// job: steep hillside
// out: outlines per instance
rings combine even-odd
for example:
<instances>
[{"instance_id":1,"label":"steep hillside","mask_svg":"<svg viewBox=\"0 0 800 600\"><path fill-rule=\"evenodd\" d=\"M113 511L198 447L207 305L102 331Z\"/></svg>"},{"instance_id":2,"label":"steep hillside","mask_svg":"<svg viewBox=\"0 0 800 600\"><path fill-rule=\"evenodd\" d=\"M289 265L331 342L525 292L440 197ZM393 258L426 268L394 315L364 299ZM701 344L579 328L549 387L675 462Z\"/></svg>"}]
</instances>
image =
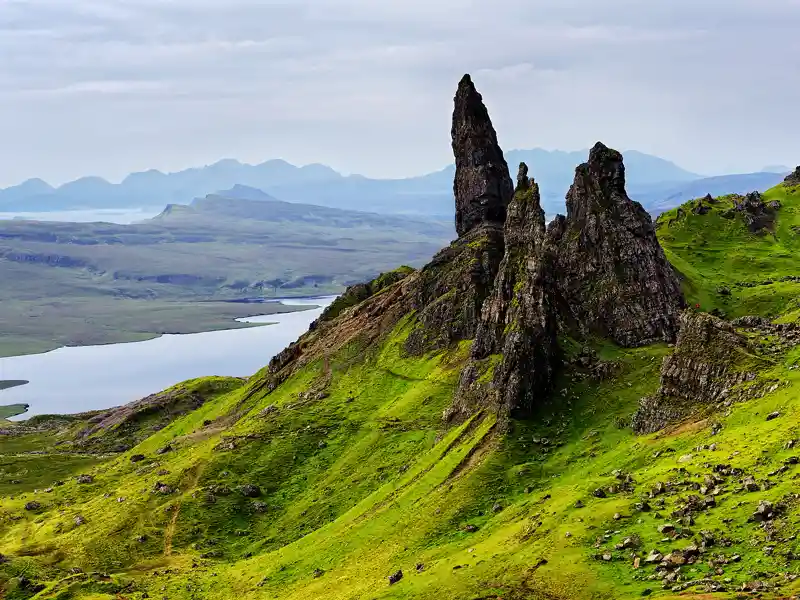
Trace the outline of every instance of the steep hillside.
<instances>
[{"instance_id":1,"label":"steep hillside","mask_svg":"<svg viewBox=\"0 0 800 600\"><path fill-rule=\"evenodd\" d=\"M754 193L713 198L709 196L691 201L660 216L657 222L659 238L670 261L682 275L684 288L691 302L698 303L703 310L710 311L716 309L731 317L758 314L774 317L800 309L796 299L800 290L797 255L800 248L800 185L790 174L784 182L762 194Z\"/></svg>"},{"instance_id":2,"label":"steep hillside","mask_svg":"<svg viewBox=\"0 0 800 600\"><path fill-rule=\"evenodd\" d=\"M681 283L692 301L725 256L704 253L694 262L676 242L660 247L651 218L626 192L622 156L599 142L576 171L565 214L546 227L538 186L521 164L515 187L481 97L467 75L458 86L452 128L458 237L420 270L401 269L350 289L299 339L248 380L196 380L122 409L89 415L42 417L3 430L0 493L0 576L6 598L168 599L297 598L583 599L736 597L743 592L786 598L797 592L798 455L800 328L755 317L729 322L685 305ZM781 218L751 199L726 224L742 223L740 245L763 243L747 228L783 228ZM690 239L715 236L684 214L672 228ZM787 181L782 208L791 206L797 190Z\"/></svg>"}]
</instances>

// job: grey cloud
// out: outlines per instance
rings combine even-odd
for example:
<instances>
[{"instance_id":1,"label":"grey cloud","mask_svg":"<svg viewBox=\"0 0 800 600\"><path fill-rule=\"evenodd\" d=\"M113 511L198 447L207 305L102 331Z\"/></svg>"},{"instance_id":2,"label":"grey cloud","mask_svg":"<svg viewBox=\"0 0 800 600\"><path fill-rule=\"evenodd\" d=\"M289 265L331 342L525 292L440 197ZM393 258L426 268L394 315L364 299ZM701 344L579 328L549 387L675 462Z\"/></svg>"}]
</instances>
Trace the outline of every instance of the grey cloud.
<instances>
[{"instance_id":1,"label":"grey cloud","mask_svg":"<svg viewBox=\"0 0 800 600\"><path fill-rule=\"evenodd\" d=\"M794 0L671 1L497 0L491 3L472 0L302 0L285 1L219 0L31 0L0 4L0 134L5 159L0 165L0 182L9 183L37 174L57 181L90 172L119 177L131 170L153 167L175 169L229 155L250 161L280 156L299 163L321 161L344 170L379 175L403 175L433 169L449 161L449 111L455 84L463 72L472 72L492 112L505 147L584 148L599 138L616 146L660 153L696 170L753 169L764 164L800 161L792 120L800 98L800 37L800 4Z\"/></svg>"}]
</instances>

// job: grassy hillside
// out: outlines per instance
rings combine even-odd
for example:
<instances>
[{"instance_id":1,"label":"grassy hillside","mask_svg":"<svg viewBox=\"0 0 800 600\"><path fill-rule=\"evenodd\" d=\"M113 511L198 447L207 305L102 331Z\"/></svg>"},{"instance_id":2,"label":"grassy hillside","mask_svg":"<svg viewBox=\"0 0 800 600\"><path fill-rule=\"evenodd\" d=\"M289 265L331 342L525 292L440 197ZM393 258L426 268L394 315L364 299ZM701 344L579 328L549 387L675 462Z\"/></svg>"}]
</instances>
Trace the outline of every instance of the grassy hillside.
<instances>
[{"instance_id":1,"label":"grassy hillside","mask_svg":"<svg viewBox=\"0 0 800 600\"><path fill-rule=\"evenodd\" d=\"M641 398L657 390L662 360L674 351L666 343L626 350L597 339L584 345L563 339L568 361L554 394L530 419L507 421L486 410L452 426L442 421L469 353L470 341L420 356L408 356L404 342L418 324L414 311L393 323L377 301L372 308L347 308L304 341L302 359L283 382L268 368L247 380L196 380L169 392L170 421L112 418L107 414L33 419L0 437L0 547L5 557L0 568L6 598L113 599L345 598L538 599L705 598L736 598L744 591L780 598L800 593L796 524L800 515L795 479L800 472L800 347L740 327L741 336L749 340L748 368L759 369L749 387L763 391L749 402L725 402L658 434L636 435L628 424ZM781 188L764 196L782 201L771 231L752 235L738 215L723 217L734 201L722 198L706 215L669 213L660 221L659 234L690 295L703 309L794 319L792 289L775 283L752 287L736 286L791 274L791 226L800 201L799 190ZM397 293L402 280L374 292L379 300ZM185 398L198 396L203 404L192 411ZM137 445L112 452L121 438ZM731 287L731 296L716 293L721 285ZM662 560L681 568L665 570Z\"/></svg>"},{"instance_id":2,"label":"grassy hillside","mask_svg":"<svg viewBox=\"0 0 800 600\"><path fill-rule=\"evenodd\" d=\"M796 299L800 290L800 282L787 279L799 276L797 254L800 249L800 187L779 185L762 194L765 203L778 201L781 207L774 211L774 224L756 233L751 232L740 215L733 210L735 196L716 198L713 203L702 199L694 200L661 215L657 222L659 239L670 261L685 278L685 291L689 299L708 311L718 308L730 316L761 314L773 317L798 308ZM708 211L705 215L694 212L699 203Z\"/></svg>"}]
</instances>

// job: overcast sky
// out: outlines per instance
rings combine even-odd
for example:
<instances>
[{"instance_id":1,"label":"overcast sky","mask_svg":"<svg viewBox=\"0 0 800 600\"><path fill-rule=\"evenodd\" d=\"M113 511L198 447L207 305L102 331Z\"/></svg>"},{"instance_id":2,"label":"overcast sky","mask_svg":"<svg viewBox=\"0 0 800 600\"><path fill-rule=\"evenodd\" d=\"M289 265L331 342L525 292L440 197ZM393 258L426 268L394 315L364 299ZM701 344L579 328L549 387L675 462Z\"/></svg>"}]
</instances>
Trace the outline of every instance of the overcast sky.
<instances>
[{"instance_id":1,"label":"overcast sky","mask_svg":"<svg viewBox=\"0 0 800 600\"><path fill-rule=\"evenodd\" d=\"M251 163L279 157L300 165L319 161L344 172L381 176L405 176L435 170L451 162L449 132L452 100L459 77L468 71L485 98L504 148L581 149L599 140L614 147L655 153L701 173L751 171L769 164L800 164L800 0L224 0L0 0L0 185L9 185L35 175L56 183L92 173L117 181L128 172L153 168L170 171L232 157Z\"/></svg>"}]
</instances>

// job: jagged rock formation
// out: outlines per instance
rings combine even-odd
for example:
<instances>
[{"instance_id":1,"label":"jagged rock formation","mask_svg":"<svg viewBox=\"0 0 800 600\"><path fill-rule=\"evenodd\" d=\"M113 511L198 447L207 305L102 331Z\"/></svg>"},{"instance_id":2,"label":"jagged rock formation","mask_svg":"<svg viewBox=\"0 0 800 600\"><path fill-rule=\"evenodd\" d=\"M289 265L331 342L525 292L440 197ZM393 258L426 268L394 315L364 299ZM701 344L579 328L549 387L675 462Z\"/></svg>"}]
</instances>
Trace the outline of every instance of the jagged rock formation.
<instances>
[{"instance_id":1,"label":"jagged rock formation","mask_svg":"<svg viewBox=\"0 0 800 600\"><path fill-rule=\"evenodd\" d=\"M455 98L451 136L456 168L454 191L456 210L456 228L459 238L448 247L439 252L421 272L411 305L418 311L419 326L409 337L406 348L412 354L446 346L455 341L475 337L483 302L491 291L504 250L504 238L502 229L513 190L508 168L486 108L469 75L465 75L459 84Z\"/></svg>"},{"instance_id":2,"label":"jagged rock formation","mask_svg":"<svg viewBox=\"0 0 800 600\"><path fill-rule=\"evenodd\" d=\"M454 193L456 205L456 228L458 235L462 236L483 224L492 224L502 228L505 221L507 207L513 195L513 187L508 168L486 108L469 75L465 75L460 81L454 101L454 109L451 134L456 167L454 183Z\"/></svg>"},{"instance_id":3,"label":"jagged rock formation","mask_svg":"<svg viewBox=\"0 0 800 600\"><path fill-rule=\"evenodd\" d=\"M755 377L743 367L750 346L746 337L738 333L731 324L706 313L699 313L689 309L680 316L681 327L674 353L666 358L662 365L660 387L654 395L642 399L638 410L632 418L632 428L639 433L652 433L683 418L691 412L705 405L709 406L728 396L731 387Z\"/></svg>"},{"instance_id":4,"label":"jagged rock formation","mask_svg":"<svg viewBox=\"0 0 800 600\"><path fill-rule=\"evenodd\" d=\"M410 356L448 347L457 341L473 339L470 360L462 374L458 393L445 418L469 414L476 408L491 406L506 414L528 412L549 397L555 376L562 364L558 340L559 329L571 336L600 335L628 347L660 340L675 340L683 297L676 277L657 241L650 216L626 195L622 155L598 143L592 150L587 163L577 168L575 182L567 197L568 212L546 228L537 184L528 178L527 165L521 165L515 192L489 115L469 76L462 78L454 102L452 144L456 165L454 188L458 239L442 250L422 270L392 281L387 293L375 294L375 282L352 287L312 326L311 331L272 360L266 385L274 386L309 356L321 354L354 338L377 335L411 313L413 326L403 345ZM380 326L365 323L367 316L380 320Z\"/></svg>"},{"instance_id":5,"label":"jagged rock formation","mask_svg":"<svg viewBox=\"0 0 800 600\"><path fill-rule=\"evenodd\" d=\"M491 291L503 254L503 231L499 228L487 225L466 234L441 251L421 270L412 294L411 308L417 311L418 327L408 336L405 349L412 355L418 355L427 351L445 347L458 340L470 339L475 336L483 303Z\"/></svg>"},{"instance_id":6,"label":"jagged rock formation","mask_svg":"<svg viewBox=\"0 0 800 600\"><path fill-rule=\"evenodd\" d=\"M795 186L800 185L800 166L798 166L793 173L789 174L784 180L784 184L788 186Z\"/></svg>"},{"instance_id":7,"label":"jagged rock formation","mask_svg":"<svg viewBox=\"0 0 800 600\"><path fill-rule=\"evenodd\" d=\"M545 214L541 207L538 184L528 179L528 168L523 162L520 166L514 198L508 208L508 214L504 230L505 240L505 253L491 294L484 304L480 322L472 349L473 363L464 370L461 381L459 399L451 413L465 410L464 401L469 399L471 390L480 375L480 365L476 362L497 354L502 356L493 373L492 390L497 396L495 400L506 412L528 411L550 392L555 371L560 363L557 341L557 319L553 302L552 262L545 246Z\"/></svg>"},{"instance_id":8,"label":"jagged rock formation","mask_svg":"<svg viewBox=\"0 0 800 600\"><path fill-rule=\"evenodd\" d=\"M774 211L780 208L780 204L770 203L770 206L765 204L760 193L754 191L743 197L734 198L734 211L740 213L750 231L754 233L760 232L766 229L772 229L774 224L775 216Z\"/></svg>"},{"instance_id":9,"label":"jagged rock formation","mask_svg":"<svg viewBox=\"0 0 800 600\"><path fill-rule=\"evenodd\" d=\"M677 332L679 311L685 304L679 282L657 239L651 218L640 204L631 200L625 190L625 172L621 154L599 143L591 150L588 162L577 168L574 182L567 195L567 217L559 215L548 227L548 244L553 246L561 311L570 326L585 334L594 334L609 338L624 346L637 346L660 340L673 341Z\"/></svg>"}]
</instances>

